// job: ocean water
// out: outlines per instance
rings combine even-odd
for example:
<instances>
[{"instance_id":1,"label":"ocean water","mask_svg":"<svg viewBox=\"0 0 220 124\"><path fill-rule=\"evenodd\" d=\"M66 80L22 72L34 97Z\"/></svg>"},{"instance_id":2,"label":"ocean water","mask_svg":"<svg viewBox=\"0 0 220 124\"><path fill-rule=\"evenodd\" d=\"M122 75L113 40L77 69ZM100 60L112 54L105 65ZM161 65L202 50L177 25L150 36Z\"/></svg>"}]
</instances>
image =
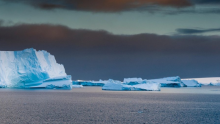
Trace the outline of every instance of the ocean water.
<instances>
[{"instance_id":1,"label":"ocean water","mask_svg":"<svg viewBox=\"0 0 220 124\"><path fill-rule=\"evenodd\" d=\"M216 124L220 123L220 87L214 86L205 86L200 88L162 88L160 92L156 91L102 91L100 87L90 87L78 88L70 90L48 90L36 89L32 90L12 89L0 89L0 123L23 123L21 124L30 123L80 123L88 124L93 123L113 124L111 123L128 124L142 124L146 123L175 124L185 123L192 124Z\"/></svg>"}]
</instances>

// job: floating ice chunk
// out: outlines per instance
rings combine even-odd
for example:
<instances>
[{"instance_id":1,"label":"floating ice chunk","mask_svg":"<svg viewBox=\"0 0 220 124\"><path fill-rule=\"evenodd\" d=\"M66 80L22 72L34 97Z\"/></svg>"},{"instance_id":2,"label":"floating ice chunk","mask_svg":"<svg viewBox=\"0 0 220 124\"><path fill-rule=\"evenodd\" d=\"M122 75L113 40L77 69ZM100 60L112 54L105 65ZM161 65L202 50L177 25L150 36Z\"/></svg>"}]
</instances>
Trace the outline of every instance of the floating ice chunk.
<instances>
[{"instance_id":1,"label":"floating ice chunk","mask_svg":"<svg viewBox=\"0 0 220 124\"><path fill-rule=\"evenodd\" d=\"M103 86L109 81L104 80L94 81L88 81L80 80L76 80L78 81L73 81L73 85L77 85L90 86Z\"/></svg>"},{"instance_id":2,"label":"floating ice chunk","mask_svg":"<svg viewBox=\"0 0 220 124\"><path fill-rule=\"evenodd\" d=\"M83 86L81 85L72 85L72 88L83 88Z\"/></svg>"},{"instance_id":3,"label":"floating ice chunk","mask_svg":"<svg viewBox=\"0 0 220 124\"><path fill-rule=\"evenodd\" d=\"M157 82L155 83L160 83L161 85L161 87L180 87L185 86L182 82L179 76L175 76L177 77L169 77L157 79L152 79L147 81Z\"/></svg>"},{"instance_id":4,"label":"floating ice chunk","mask_svg":"<svg viewBox=\"0 0 220 124\"><path fill-rule=\"evenodd\" d=\"M119 81L115 81L110 79L102 88L102 90L108 90L123 91L160 91L160 84L158 83L153 83L149 82L140 84L132 85L130 85L124 84Z\"/></svg>"},{"instance_id":5,"label":"floating ice chunk","mask_svg":"<svg viewBox=\"0 0 220 124\"><path fill-rule=\"evenodd\" d=\"M201 84L197 83L199 82L195 80L182 80L183 83L188 87L201 87Z\"/></svg>"},{"instance_id":6,"label":"floating ice chunk","mask_svg":"<svg viewBox=\"0 0 220 124\"><path fill-rule=\"evenodd\" d=\"M102 88L102 90L114 90L118 91L123 90L123 84L119 81L115 81L111 79L109 79L108 83L105 84Z\"/></svg>"},{"instance_id":7,"label":"floating ice chunk","mask_svg":"<svg viewBox=\"0 0 220 124\"><path fill-rule=\"evenodd\" d=\"M69 86L69 81L71 81L67 75L66 76L65 70L63 65L57 63L54 56L49 53L45 51L36 51L36 50L32 48L30 49L26 49L22 51L0 51L0 86L2 87L17 88L29 88L33 86L33 87L38 85L43 87L48 84L49 84L60 87L61 85L64 86L64 85ZM63 79L61 83L61 77L67 77ZM56 80L59 79L59 81Z\"/></svg>"},{"instance_id":8,"label":"floating ice chunk","mask_svg":"<svg viewBox=\"0 0 220 124\"><path fill-rule=\"evenodd\" d=\"M160 84L158 83L145 83L147 84L143 84L131 85L123 85L123 90L139 91L160 91Z\"/></svg>"}]
</instances>

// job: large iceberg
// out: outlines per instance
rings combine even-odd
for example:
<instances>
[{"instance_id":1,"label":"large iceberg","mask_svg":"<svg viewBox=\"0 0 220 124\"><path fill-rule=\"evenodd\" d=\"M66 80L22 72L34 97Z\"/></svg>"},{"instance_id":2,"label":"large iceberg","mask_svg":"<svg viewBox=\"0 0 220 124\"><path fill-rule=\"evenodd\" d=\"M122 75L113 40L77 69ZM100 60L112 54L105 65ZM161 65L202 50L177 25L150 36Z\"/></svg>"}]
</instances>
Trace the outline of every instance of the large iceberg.
<instances>
[{"instance_id":1,"label":"large iceberg","mask_svg":"<svg viewBox=\"0 0 220 124\"><path fill-rule=\"evenodd\" d=\"M117 81L110 79L102 88L102 90L106 90L121 91L160 91L160 85L159 83L149 82L145 80L143 82L139 84L131 85L126 84L119 81Z\"/></svg>"},{"instance_id":2,"label":"large iceberg","mask_svg":"<svg viewBox=\"0 0 220 124\"><path fill-rule=\"evenodd\" d=\"M161 87L181 87L185 86L182 82L180 77L178 76L174 77L169 77L157 79L152 79L147 81L151 81L156 83L160 83L161 85Z\"/></svg>"},{"instance_id":3,"label":"large iceberg","mask_svg":"<svg viewBox=\"0 0 220 124\"><path fill-rule=\"evenodd\" d=\"M0 87L21 88L64 88L71 89L72 87L72 83L71 76L67 75L65 72L64 66L56 62L55 57L46 51L42 50L43 51L36 51L35 49L31 48L30 49L26 49L22 51L0 51Z\"/></svg>"}]
</instances>

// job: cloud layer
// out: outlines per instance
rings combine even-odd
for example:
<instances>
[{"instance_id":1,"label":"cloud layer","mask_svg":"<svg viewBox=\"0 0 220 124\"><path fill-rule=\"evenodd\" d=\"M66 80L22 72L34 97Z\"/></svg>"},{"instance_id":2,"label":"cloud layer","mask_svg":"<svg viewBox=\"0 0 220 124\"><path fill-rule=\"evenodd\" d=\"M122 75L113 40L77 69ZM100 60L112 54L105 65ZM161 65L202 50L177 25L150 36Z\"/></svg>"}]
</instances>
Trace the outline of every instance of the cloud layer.
<instances>
[{"instance_id":1,"label":"cloud layer","mask_svg":"<svg viewBox=\"0 0 220 124\"><path fill-rule=\"evenodd\" d=\"M178 31L177 32L181 34L196 34L203 33L216 32L220 32L220 28L206 29L185 29L181 28L176 30Z\"/></svg>"},{"instance_id":2,"label":"cloud layer","mask_svg":"<svg viewBox=\"0 0 220 124\"><path fill-rule=\"evenodd\" d=\"M33 7L44 10L62 9L78 11L97 12L105 12L116 13L126 11L147 11L151 13L159 12L160 13L174 15L174 14L191 13L207 14L210 13L215 14L219 14L220 12L220 7L219 9L220 4L219 0L61 0L9 0L0 0L1 1L3 1L7 3L20 3L32 6Z\"/></svg>"},{"instance_id":3,"label":"cloud layer","mask_svg":"<svg viewBox=\"0 0 220 124\"><path fill-rule=\"evenodd\" d=\"M47 10L59 8L73 10L87 11L100 12L116 12L130 10L148 10L147 8L150 6L156 6L169 7L180 8L198 5L216 5L220 4L219 0L61 0L18 0L4 0L2 1L9 2L17 2L26 4L39 8Z\"/></svg>"},{"instance_id":4,"label":"cloud layer","mask_svg":"<svg viewBox=\"0 0 220 124\"><path fill-rule=\"evenodd\" d=\"M6 2L18 2L27 4L43 9L53 9L58 8L76 10L86 11L103 12L115 12L129 10L135 9L148 6L151 5L165 6L172 7L184 7L191 6L192 4L190 1L186 0L61 0L36 0L23 0L19 1L15 0L3 0Z\"/></svg>"},{"instance_id":5,"label":"cloud layer","mask_svg":"<svg viewBox=\"0 0 220 124\"><path fill-rule=\"evenodd\" d=\"M104 49L100 53L106 52L110 52L118 51L126 53L130 51L131 48L134 53L134 51L141 52L178 52L182 53L183 51L187 51L191 50L193 52L213 52L216 50L220 51L214 44L211 49L207 49L207 51L204 51L207 46L198 42L201 40L206 41L210 45L214 43L219 44L216 39L216 37L210 36L184 36L186 37L180 36L171 36L151 34L146 33L134 35L115 35L105 31L99 30L101 31L96 31L80 29L71 29L65 26L60 25L38 24L29 25L27 24L17 25L8 27L0 26L0 35L1 41L14 43L18 42L22 42L26 44L35 44L33 43L40 44L38 43L47 44L51 44L60 46L69 46L77 48L78 47L90 49L98 48L96 49L108 48L112 48L110 49ZM190 29L177 29L181 33L197 33L220 30L218 29L200 30ZM194 45L198 46L197 50L193 50ZM121 49L115 49L119 47ZM114 47L114 51L110 50L113 49ZM207 47L210 48L211 46Z\"/></svg>"},{"instance_id":6,"label":"cloud layer","mask_svg":"<svg viewBox=\"0 0 220 124\"><path fill-rule=\"evenodd\" d=\"M30 25L24 24L8 27L0 26L0 50L20 50L31 47L42 50L46 50L55 55L59 63L63 63L66 67L67 73L72 75L74 79L92 79L96 80L100 78L105 79L112 78L121 80L125 77L132 77L155 78L167 76L173 76L178 75L182 77L190 77L213 76L219 75L219 66L220 60L219 56L220 52L219 45L220 47L220 36L172 36L149 34L127 35L115 35L105 31L98 31L74 29L59 25L50 25L46 24L36 25Z\"/></svg>"}]
</instances>

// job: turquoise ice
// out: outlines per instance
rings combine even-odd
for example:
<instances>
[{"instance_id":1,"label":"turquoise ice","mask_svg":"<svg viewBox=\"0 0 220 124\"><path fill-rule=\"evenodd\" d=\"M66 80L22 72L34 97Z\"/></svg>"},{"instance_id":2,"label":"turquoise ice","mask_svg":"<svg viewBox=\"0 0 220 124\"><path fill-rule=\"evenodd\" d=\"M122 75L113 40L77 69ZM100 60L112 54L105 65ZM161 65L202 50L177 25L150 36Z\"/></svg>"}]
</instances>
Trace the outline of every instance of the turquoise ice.
<instances>
[{"instance_id":1,"label":"turquoise ice","mask_svg":"<svg viewBox=\"0 0 220 124\"><path fill-rule=\"evenodd\" d=\"M0 51L0 87L19 88L71 88L72 83L71 76L69 76L65 73L65 69L63 65L57 63L55 57L46 51L42 50L43 51L36 51L35 49L31 48L30 49L26 49L22 51Z\"/></svg>"}]
</instances>

